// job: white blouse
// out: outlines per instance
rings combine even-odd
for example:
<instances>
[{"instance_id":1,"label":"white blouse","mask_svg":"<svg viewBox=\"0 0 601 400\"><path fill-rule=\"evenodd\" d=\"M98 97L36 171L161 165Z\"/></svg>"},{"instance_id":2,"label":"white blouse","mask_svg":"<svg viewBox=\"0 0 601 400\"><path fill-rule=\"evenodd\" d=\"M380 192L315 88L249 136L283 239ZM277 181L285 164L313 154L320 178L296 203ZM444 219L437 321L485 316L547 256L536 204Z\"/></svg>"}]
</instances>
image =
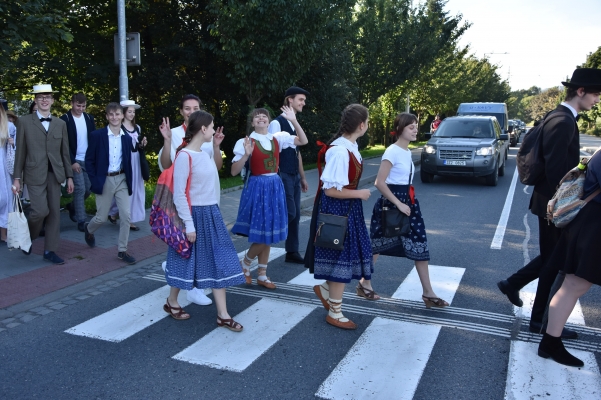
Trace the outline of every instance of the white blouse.
<instances>
[{"instance_id":1,"label":"white blouse","mask_svg":"<svg viewBox=\"0 0 601 400\"><path fill-rule=\"evenodd\" d=\"M331 143L332 147L326 152L325 160L326 164L321 176L321 180L323 183L322 189L328 189L334 187L341 192L343 187L349 184L348 177L350 158L348 151L352 152L356 159L361 162L362 158L359 152L357 143L353 143L343 137L339 137Z\"/></svg>"},{"instance_id":2,"label":"white blouse","mask_svg":"<svg viewBox=\"0 0 601 400\"><path fill-rule=\"evenodd\" d=\"M387 160L393 165L385 181L387 184L400 185L408 185L412 183L415 168L412 159L411 151L403 149L395 144L392 144L387 148L382 157L382 160ZM410 177L410 173L412 173Z\"/></svg>"},{"instance_id":3,"label":"white blouse","mask_svg":"<svg viewBox=\"0 0 601 400\"><path fill-rule=\"evenodd\" d=\"M215 183L219 181L218 172L214 162L207 152L203 151L198 152L187 149L182 149L175 160L174 171L174 201L178 215L185 224L186 232L195 232L195 228L186 196L185 191L188 177L191 173L190 190L189 194L190 196L191 206L205 206L217 204L219 199ZM192 171L190 171L189 157L192 157Z\"/></svg>"},{"instance_id":4,"label":"white blouse","mask_svg":"<svg viewBox=\"0 0 601 400\"><path fill-rule=\"evenodd\" d=\"M270 151L271 149L271 139L273 138L278 141L280 153L284 149L290 147L294 147L294 141L297 136L290 135L288 132L280 132L263 134L259 134L253 131L249 136L251 138L259 142L265 150ZM234 149L234 157L232 162L236 162L242 158L245 154L244 145L244 138L237 140Z\"/></svg>"}]
</instances>

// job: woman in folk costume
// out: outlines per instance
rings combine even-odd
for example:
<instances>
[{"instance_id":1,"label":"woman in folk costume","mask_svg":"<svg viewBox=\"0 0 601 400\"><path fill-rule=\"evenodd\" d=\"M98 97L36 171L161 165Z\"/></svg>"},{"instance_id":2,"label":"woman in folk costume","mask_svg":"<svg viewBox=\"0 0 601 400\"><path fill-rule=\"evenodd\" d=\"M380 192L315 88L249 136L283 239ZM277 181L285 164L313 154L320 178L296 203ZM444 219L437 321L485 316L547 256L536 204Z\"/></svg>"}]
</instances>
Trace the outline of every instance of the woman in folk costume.
<instances>
[{"instance_id":1,"label":"woman in folk costume","mask_svg":"<svg viewBox=\"0 0 601 400\"><path fill-rule=\"evenodd\" d=\"M12 176L10 175L5 162L10 145L14 150L15 144L14 140L16 133L16 129L12 122L9 122L3 106L0 104L0 240L6 243L7 237L8 215L13 206L12 181Z\"/></svg>"},{"instance_id":2,"label":"woman in folk costume","mask_svg":"<svg viewBox=\"0 0 601 400\"><path fill-rule=\"evenodd\" d=\"M286 132L268 133L268 128L270 121L269 112L262 108L255 109L251 114L254 131L247 137L237 141L234 148L234 155L231 171L233 176L239 174L248 162L247 180L241 196L237 219L231 231L236 234L247 236L251 245L241 262L247 284L252 284L250 269L251 262L258 257L258 271L257 284L270 289L277 288L266 275L268 259L271 245L286 239L288 217L283 183L278 175L279 153L285 148L305 145L308 141L306 135L296 119L296 115L290 107L286 106L281 108L283 115L295 128L297 137Z\"/></svg>"},{"instance_id":3,"label":"woman in folk costume","mask_svg":"<svg viewBox=\"0 0 601 400\"><path fill-rule=\"evenodd\" d=\"M362 201L368 200L371 192L367 189L357 189L363 168L361 156L358 149L357 139L364 135L368 127L368 109L360 104L351 104L343 110L339 130L327 147L323 147L318 156L318 162L320 173L320 187L317 194L311 225L310 239L316 236L316 220L319 213L348 216L348 227L343 250L337 250L315 246L313 240L309 239L304 265L309 268L315 279L325 279L326 283L314 286L314 290L328 312L326 322L336 327L344 329L356 329L357 325L342 314L342 300L345 284L354 279L364 279L369 282L373 270L371 245L364 219ZM325 167L321 170L321 162L324 158L325 150Z\"/></svg>"},{"instance_id":4,"label":"woman in folk costume","mask_svg":"<svg viewBox=\"0 0 601 400\"><path fill-rule=\"evenodd\" d=\"M419 203L413 194L411 185L415 169L409 148L409 143L416 140L418 129L418 121L415 115L408 113L401 113L395 118L392 135L395 142L387 148L383 156L376 180L375 185L382 194L374 206L370 227L370 233L374 264L380 254L395 257L405 257L414 261L415 265L423 290L422 298L427 308L436 307L445 307L449 305L446 301L438 297L433 290L430 282L428 264L430 258L425 226ZM405 236L385 237L383 232L382 217L382 208L386 200L393 204L396 208L410 217L411 232ZM375 294L370 287L363 290L368 294ZM360 282L358 288L363 286L368 286Z\"/></svg>"},{"instance_id":5,"label":"woman in folk costume","mask_svg":"<svg viewBox=\"0 0 601 400\"><path fill-rule=\"evenodd\" d=\"M168 250L165 273L167 282L171 287L170 294L163 309L175 319L182 320L190 318L189 314L185 312L178 302L179 289L190 290L194 287L200 289L211 288L217 308L217 325L239 333L243 329L242 325L233 320L227 310L225 288L245 282L239 267L237 253L223 221L217 202L218 197L215 182L219 177L213 158L201 148L202 144L210 142L215 132L212 115L204 111L196 111L190 116L188 128L175 160L174 170L173 197L178 215L185 225L187 239L193 243L190 258L183 258L170 246ZM189 180L189 193L185 192Z\"/></svg>"}]
</instances>

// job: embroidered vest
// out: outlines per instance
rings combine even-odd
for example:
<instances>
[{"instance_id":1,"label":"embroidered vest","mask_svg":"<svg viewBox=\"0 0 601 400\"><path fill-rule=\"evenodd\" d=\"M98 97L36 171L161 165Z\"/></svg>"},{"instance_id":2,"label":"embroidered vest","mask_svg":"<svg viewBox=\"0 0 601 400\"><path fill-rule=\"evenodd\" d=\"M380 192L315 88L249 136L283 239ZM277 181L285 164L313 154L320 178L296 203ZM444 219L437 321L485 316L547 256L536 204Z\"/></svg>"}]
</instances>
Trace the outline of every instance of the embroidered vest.
<instances>
[{"instance_id":1,"label":"embroidered vest","mask_svg":"<svg viewBox=\"0 0 601 400\"><path fill-rule=\"evenodd\" d=\"M250 159L250 166L251 174L254 176L270 173L278 173L280 152L279 151L279 142L275 139L271 139L271 150L265 150L261 145L259 141L252 139L254 143L254 150Z\"/></svg>"},{"instance_id":2,"label":"embroidered vest","mask_svg":"<svg viewBox=\"0 0 601 400\"><path fill-rule=\"evenodd\" d=\"M349 163L348 178L349 184L343 187L345 188L354 190L357 189L361 175L362 169L362 163L358 161L352 152L347 150L349 154ZM319 178L321 179L322 172L325 167L325 155L328 149L329 149L333 146L328 146L320 142L316 143L322 146L318 154L318 160L317 162ZM320 179L319 182L318 193L321 188L323 183Z\"/></svg>"}]
</instances>

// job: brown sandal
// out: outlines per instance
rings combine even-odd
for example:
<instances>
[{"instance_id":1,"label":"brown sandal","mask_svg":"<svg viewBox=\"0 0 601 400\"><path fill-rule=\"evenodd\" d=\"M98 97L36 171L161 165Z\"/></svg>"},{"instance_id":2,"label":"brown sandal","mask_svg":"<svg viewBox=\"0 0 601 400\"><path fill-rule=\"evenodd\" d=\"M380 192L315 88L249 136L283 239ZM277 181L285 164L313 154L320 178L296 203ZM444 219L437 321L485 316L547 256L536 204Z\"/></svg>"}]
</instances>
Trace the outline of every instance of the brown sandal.
<instances>
[{"instance_id":1,"label":"brown sandal","mask_svg":"<svg viewBox=\"0 0 601 400\"><path fill-rule=\"evenodd\" d=\"M174 307L169 304L168 299L167 299L166 303L163 307L164 311L168 313L172 317L177 320L186 320L190 318L190 315L181 307Z\"/></svg>"},{"instance_id":2,"label":"brown sandal","mask_svg":"<svg viewBox=\"0 0 601 400\"><path fill-rule=\"evenodd\" d=\"M224 327L232 331L236 332L240 332L243 330L243 326L231 318L229 319L223 319L218 316L217 317L217 323L218 327Z\"/></svg>"},{"instance_id":3,"label":"brown sandal","mask_svg":"<svg viewBox=\"0 0 601 400\"><path fill-rule=\"evenodd\" d=\"M357 287L356 288L356 294L359 296L364 298L368 300L378 300L381 298L380 297L375 291L368 289L364 287L359 283Z\"/></svg>"},{"instance_id":4,"label":"brown sandal","mask_svg":"<svg viewBox=\"0 0 601 400\"><path fill-rule=\"evenodd\" d=\"M449 306L449 303L448 303L442 299L439 298L429 297L422 295L422 299L424 302L426 306L426 308L436 307L441 308Z\"/></svg>"}]
</instances>

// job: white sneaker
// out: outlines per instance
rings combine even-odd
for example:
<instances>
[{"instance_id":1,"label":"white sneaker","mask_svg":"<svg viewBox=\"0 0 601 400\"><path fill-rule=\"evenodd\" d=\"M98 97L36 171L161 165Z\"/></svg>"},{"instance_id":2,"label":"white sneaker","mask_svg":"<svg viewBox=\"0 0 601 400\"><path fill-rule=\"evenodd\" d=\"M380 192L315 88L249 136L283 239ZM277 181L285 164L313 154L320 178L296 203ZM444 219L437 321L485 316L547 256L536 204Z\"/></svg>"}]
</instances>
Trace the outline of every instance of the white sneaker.
<instances>
[{"instance_id":1,"label":"white sneaker","mask_svg":"<svg viewBox=\"0 0 601 400\"><path fill-rule=\"evenodd\" d=\"M212 304L212 300L205 295L203 289L193 288L192 290L188 291L187 292L187 300L191 302L195 303L199 305L210 305Z\"/></svg>"},{"instance_id":2,"label":"white sneaker","mask_svg":"<svg viewBox=\"0 0 601 400\"><path fill-rule=\"evenodd\" d=\"M163 261L161 265L162 269L164 272L165 274L166 270L166 261Z\"/></svg>"}]
</instances>

